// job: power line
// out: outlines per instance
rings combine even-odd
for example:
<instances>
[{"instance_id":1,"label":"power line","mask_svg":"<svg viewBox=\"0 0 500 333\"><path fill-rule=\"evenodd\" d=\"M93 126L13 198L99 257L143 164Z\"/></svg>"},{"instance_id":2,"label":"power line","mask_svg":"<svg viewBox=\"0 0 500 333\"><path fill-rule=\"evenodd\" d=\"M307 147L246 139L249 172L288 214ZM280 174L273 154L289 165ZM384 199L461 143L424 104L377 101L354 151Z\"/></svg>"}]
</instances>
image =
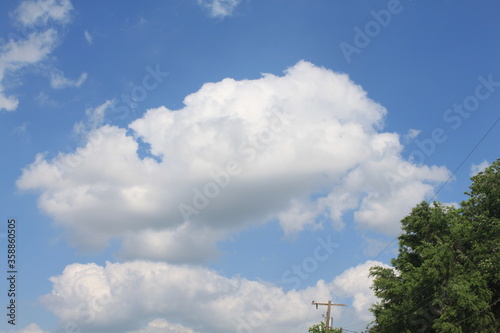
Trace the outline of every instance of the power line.
<instances>
[{"instance_id":1,"label":"power line","mask_svg":"<svg viewBox=\"0 0 500 333\"><path fill-rule=\"evenodd\" d=\"M499 116L494 123L490 127L477 143L467 155L444 183L440 187L435 193L427 202L430 203L450 181L479 146L493 129L497 124L500 120ZM384 247L372 260L376 259L380 256L397 240L399 235L390 241L387 246ZM367 263L348 281L344 283L341 287L343 287L348 284L358 275L366 269L370 265ZM339 287L334 289L341 288ZM426 306L429 304L425 305Z\"/></svg>"},{"instance_id":2,"label":"power line","mask_svg":"<svg viewBox=\"0 0 500 333\"><path fill-rule=\"evenodd\" d=\"M463 160L450 176L436 192L430 200L429 198L429 202L437 196L437 195L452 178L461 167L483 141L500 120L500 116L487 131L479 141L469 153Z\"/></svg>"},{"instance_id":3,"label":"power line","mask_svg":"<svg viewBox=\"0 0 500 333\"><path fill-rule=\"evenodd\" d=\"M500 116L487 131L482 137L479 141L454 171L452 174L436 192L431 199L427 200L429 204L452 178L458 171L466 161L477 148L484 140L486 137L496 125L500 120ZM376 259L391 246L394 242L399 236L393 239L385 248L380 251L374 259ZM356 275L343 285L344 286L354 279L359 273L365 269L367 265L364 266Z\"/></svg>"},{"instance_id":4,"label":"power line","mask_svg":"<svg viewBox=\"0 0 500 333\"><path fill-rule=\"evenodd\" d=\"M413 313L419 310L424 308L432 303L432 301L424 305L419 308L412 311L411 309L408 311L404 312L404 313L400 315L403 316L403 315ZM426 301L430 298L434 296L437 292L438 291L434 291L431 295L427 297L423 300L419 302L415 305L412 307L417 307L422 303ZM359 322L355 324L347 326L350 327L351 327L363 324L364 325L366 325L370 323L371 322L362 321L364 322ZM422 293L425 291L434 284L434 282L430 282L425 288L420 291ZM394 323L387 326L384 327L387 327L392 326Z\"/></svg>"},{"instance_id":5,"label":"power line","mask_svg":"<svg viewBox=\"0 0 500 333\"><path fill-rule=\"evenodd\" d=\"M308 318L311 311L311 308L309 308L308 312L305 319L304 319L303 323L301 327L301 331L303 330Z\"/></svg>"},{"instance_id":6,"label":"power line","mask_svg":"<svg viewBox=\"0 0 500 333\"><path fill-rule=\"evenodd\" d=\"M500 298L498 299L494 302L492 303L488 306L482 309L475 314L468 317L464 319L457 323L457 325L460 324L465 321L482 312L486 310L487 309L491 308L491 307L499 302L500 302Z\"/></svg>"}]
</instances>

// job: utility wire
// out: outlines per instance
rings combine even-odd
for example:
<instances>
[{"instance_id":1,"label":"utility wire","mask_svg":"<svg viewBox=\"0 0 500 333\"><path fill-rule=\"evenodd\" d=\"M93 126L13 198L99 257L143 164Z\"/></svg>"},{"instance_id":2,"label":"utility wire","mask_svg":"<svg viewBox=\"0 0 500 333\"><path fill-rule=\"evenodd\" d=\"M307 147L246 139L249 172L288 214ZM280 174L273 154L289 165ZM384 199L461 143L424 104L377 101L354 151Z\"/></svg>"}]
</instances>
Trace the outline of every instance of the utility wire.
<instances>
[{"instance_id":1,"label":"utility wire","mask_svg":"<svg viewBox=\"0 0 500 333\"><path fill-rule=\"evenodd\" d=\"M431 202L449 182L463 165L479 146L493 129L497 124L500 120L500 116L496 120L481 138L478 142L467 155L458 166L444 183L440 187L436 192L428 201L429 204ZM380 256L397 240L399 235L390 241L387 246L382 249L373 260L377 259ZM348 284L358 275L366 269L370 264L365 264L350 280L344 283L341 287L343 287ZM334 288L339 289L340 287Z\"/></svg>"},{"instance_id":2,"label":"utility wire","mask_svg":"<svg viewBox=\"0 0 500 333\"><path fill-rule=\"evenodd\" d=\"M450 176L442 185L429 201L429 204L437 195L448 183L454 176L461 167L483 141L500 120L500 116L488 130L474 147L469 153L463 160Z\"/></svg>"},{"instance_id":3,"label":"utility wire","mask_svg":"<svg viewBox=\"0 0 500 333\"><path fill-rule=\"evenodd\" d=\"M436 192L431 199L428 200L428 203L430 203L444 187L446 185L447 185L452 178L458 171L477 148L484 140L486 137L496 125L500 120L500 116L487 131L482 137L479 141L469 153L462 161L459 165L450 176ZM381 250L373 260L377 259L384 252L396 241L399 236L397 236L383 249ZM350 282L355 277L369 265L365 265L356 275L343 285L344 286Z\"/></svg>"},{"instance_id":4,"label":"utility wire","mask_svg":"<svg viewBox=\"0 0 500 333\"><path fill-rule=\"evenodd\" d=\"M457 325L458 325L465 321L482 312L486 310L487 309L491 308L491 307L499 302L500 302L500 298L498 299L494 302L488 306L477 312L477 313L466 318L457 323Z\"/></svg>"}]
</instances>

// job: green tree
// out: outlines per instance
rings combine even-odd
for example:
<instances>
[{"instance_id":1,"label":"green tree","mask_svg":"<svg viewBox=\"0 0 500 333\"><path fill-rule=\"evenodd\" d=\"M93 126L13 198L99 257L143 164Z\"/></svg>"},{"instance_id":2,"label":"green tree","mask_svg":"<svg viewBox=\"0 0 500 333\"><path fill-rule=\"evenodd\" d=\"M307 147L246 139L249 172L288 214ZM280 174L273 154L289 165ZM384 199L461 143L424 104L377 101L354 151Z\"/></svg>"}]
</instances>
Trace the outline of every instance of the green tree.
<instances>
[{"instance_id":1,"label":"green tree","mask_svg":"<svg viewBox=\"0 0 500 333\"><path fill-rule=\"evenodd\" d=\"M324 322L319 323L321 324L314 325L310 327L308 331L311 333L326 333L326 327ZM330 332L328 333L343 333L343 329L341 328L330 328L329 330Z\"/></svg>"},{"instance_id":2,"label":"green tree","mask_svg":"<svg viewBox=\"0 0 500 333\"><path fill-rule=\"evenodd\" d=\"M369 332L448 332L452 333L473 332L500 332L499 286L500 278L500 158L483 172L478 174L472 178L468 200L461 203L461 207L457 209L437 203L430 205L424 201L416 206L409 215L401 221L403 232L399 238L399 255L391 261L393 268L374 267L370 270L374 280L372 288L380 301L372 306L371 310L375 317L375 321Z\"/></svg>"}]
</instances>

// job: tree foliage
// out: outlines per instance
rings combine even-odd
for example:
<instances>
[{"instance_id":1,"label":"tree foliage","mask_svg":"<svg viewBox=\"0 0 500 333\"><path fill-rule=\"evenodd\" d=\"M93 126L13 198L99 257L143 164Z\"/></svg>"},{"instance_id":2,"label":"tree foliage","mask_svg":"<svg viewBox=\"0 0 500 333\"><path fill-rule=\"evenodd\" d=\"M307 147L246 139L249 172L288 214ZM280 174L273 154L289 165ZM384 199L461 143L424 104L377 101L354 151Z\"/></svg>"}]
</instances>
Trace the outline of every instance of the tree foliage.
<instances>
[{"instance_id":1,"label":"tree foliage","mask_svg":"<svg viewBox=\"0 0 500 333\"><path fill-rule=\"evenodd\" d=\"M326 326L324 322L319 323L321 324L314 325L310 327L308 331L311 333L326 333ZM341 328L329 328L330 333L343 333L343 329Z\"/></svg>"},{"instance_id":2,"label":"tree foliage","mask_svg":"<svg viewBox=\"0 0 500 333\"><path fill-rule=\"evenodd\" d=\"M371 310L375 317L375 322L369 332L448 332L452 333L473 332L500 332L500 190L500 158L483 172L472 177L468 200L462 202L460 208L448 207L439 203L430 204L423 202L417 205L408 216L401 221L403 232L399 238L399 255L391 261L393 268L374 267L370 270L374 280L372 288L380 301L372 306Z\"/></svg>"}]
</instances>

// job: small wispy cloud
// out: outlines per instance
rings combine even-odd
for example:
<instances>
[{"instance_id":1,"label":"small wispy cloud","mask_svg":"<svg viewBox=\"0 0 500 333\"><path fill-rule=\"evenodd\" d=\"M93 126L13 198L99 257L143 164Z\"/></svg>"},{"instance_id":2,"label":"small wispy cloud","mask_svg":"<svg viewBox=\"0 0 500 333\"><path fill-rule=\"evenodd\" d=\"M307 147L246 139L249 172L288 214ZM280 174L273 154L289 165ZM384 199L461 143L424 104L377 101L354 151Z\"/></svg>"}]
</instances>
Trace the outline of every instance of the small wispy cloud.
<instances>
[{"instance_id":1,"label":"small wispy cloud","mask_svg":"<svg viewBox=\"0 0 500 333\"><path fill-rule=\"evenodd\" d=\"M19 126L15 127L12 132L15 136L16 135L27 142L31 142L31 136L28 130L28 122L25 122Z\"/></svg>"},{"instance_id":2,"label":"small wispy cloud","mask_svg":"<svg viewBox=\"0 0 500 333\"><path fill-rule=\"evenodd\" d=\"M403 141L406 145L407 144L413 141L421 132L421 130L414 129L410 129L407 133L403 135Z\"/></svg>"},{"instance_id":3,"label":"small wispy cloud","mask_svg":"<svg viewBox=\"0 0 500 333\"><path fill-rule=\"evenodd\" d=\"M19 100L14 96L7 96L4 91L4 83L8 73L13 73L25 67L36 64L44 60L52 51L57 41L57 32L51 28L43 32L31 33L26 39L16 40L10 39L0 50L0 110L4 109L8 111L13 111L18 108Z\"/></svg>"},{"instance_id":4,"label":"small wispy cloud","mask_svg":"<svg viewBox=\"0 0 500 333\"><path fill-rule=\"evenodd\" d=\"M59 70L55 70L51 72L50 77L50 83L52 88L57 89L61 89L69 87L79 87L86 81L87 77L87 73L85 72L80 75L78 79L74 80L69 79L65 77L63 72Z\"/></svg>"},{"instance_id":5,"label":"small wispy cloud","mask_svg":"<svg viewBox=\"0 0 500 333\"><path fill-rule=\"evenodd\" d=\"M241 0L198 0L198 4L203 7L207 8L209 11L209 15L214 18L223 18L232 15L235 9L241 2Z\"/></svg>"},{"instance_id":6,"label":"small wispy cloud","mask_svg":"<svg viewBox=\"0 0 500 333\"><path fill-rule=\"evenodd\" d=\"M37 96L36 95L34 99L39 105L43 106L47 106L54 107L59 106L58 102L51 98L44 92L42 91Z\"/></svg>"},{"instance_id":7,"label":"small wispy cloud","mask_svg":"<svg viewBox=\"0 0 500 333\"><path fill-rule=\"evenodd\" d=\"M10 96L6 96L3 92L3 88L0 84L0 110L13 111L18 107L19 101L16 97Z\"/></svg>"},{"instance_id":8,"label":"small wispy cloud","mask_svg":"<svg viewBox=\"0 0 500 333\"><path fill-rule=\"evenodd\" d=\"M421 132L421 130L414 129L410 129L406 135L404 136L409 140L411 140L417 137Z\"/></svg>"},{"instance_id":9,"label":"small wispy cloud","mask_svg":"<svg viewBox=\"0 0 500 333\"><path fill-rule=\"evenodd\" d=\"M91 34L86 30L84 32L84 37L88 44L91 45L93 44L93 38Z\"/></svg>"},{"instance_id":10,"label":"small wispy cloud","mask_svg":"<svg viewBox=\"0 0 500 333\"><path fill-rule=\"evenodd\" d=\"M94 129L101 125L104 120L106 110L113 105L113 101L109 100L106 101L106 102L95 108L91 108L86 110L86 114L88 118L88 121L92 129Z\"/></svg>"},{"instance_id":11,"label":"small wispy cloud","mask_svg":"<svg viewBox=\"0 0 500 333\"><path fill-rule=\"evenodd\" d=\"M478 164L472 164L471 169L470 175L471 177L483 171L488 167L490 166L490 163L485 160L484 161Z\"/></svg>"},{"instance_id":12,"label":"small wispy cloud","mask_svg":"<svg viewBox=\"0 0 500 333\"><path fill-rule=\"evenodd\" d=\"M77 135L81 135L85 136L91 131L101 126L105 118L106 110L112 106L114 101L112 100L107 100L106 102L94 108L87 108L85 112L86 117L85 121L77 122L74 126L73 130L73 134Z\"/></svg>"}]
</instances>

